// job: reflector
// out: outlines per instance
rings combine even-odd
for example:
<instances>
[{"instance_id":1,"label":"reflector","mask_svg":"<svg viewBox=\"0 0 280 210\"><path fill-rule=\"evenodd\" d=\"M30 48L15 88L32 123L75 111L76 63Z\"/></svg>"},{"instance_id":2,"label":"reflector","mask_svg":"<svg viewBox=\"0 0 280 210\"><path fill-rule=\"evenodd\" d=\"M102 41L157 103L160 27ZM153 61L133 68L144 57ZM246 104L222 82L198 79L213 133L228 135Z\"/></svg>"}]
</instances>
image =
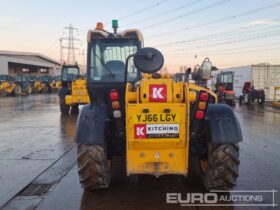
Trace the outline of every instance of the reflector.
<instances>
[{"instance_id":1,"label":"reflector","mask_svg":"<svg viewBox=\"0 0 280 210\"><path fill-rule=\"evenodd\" d=\"M199 110L197 112L196 110L195 118L199 120L203 119L204 117L204 112Z\"/></svg>"},{"instance_id":2,"label":"reflector","mask_svg":"<svg viewBox=\"0 0 280 210\"><path fill-rule=\"evenodd\" d=\"M112 104L112 108L115 109L119 109L120 107L119 101L113 101Z\"/></svg>"},{"instance_id":3,"label":"reflector","mask_svg":"<svg viewBox=\"0 0 280 210\"><path fill-rule=\"evenodd\" d=\"M206 108L206 102L199 102L198 105L198 109L203 110L207 109Z\"/></svg>"},{"instance_id":4,"label":"reflector","mask_svg":"<svg viewBox=\"0 0 280 210\"><path fill-rule=\"evenodd\" d=\"M119 96L117 91L114 90L110 92L110 97L111 101L115 101L119 99Z\"/></svg>"},{"instance_id":5,"label":"reflector","mask_svg":"<svg viewBox=\"0 0 280 210\"><path fill-rule=\"evenodd\" d=\"M205 92L201 92L200 95L200 100L203 101L208 101L209 95L209 94Z\"/></svg>"}]
</instances>

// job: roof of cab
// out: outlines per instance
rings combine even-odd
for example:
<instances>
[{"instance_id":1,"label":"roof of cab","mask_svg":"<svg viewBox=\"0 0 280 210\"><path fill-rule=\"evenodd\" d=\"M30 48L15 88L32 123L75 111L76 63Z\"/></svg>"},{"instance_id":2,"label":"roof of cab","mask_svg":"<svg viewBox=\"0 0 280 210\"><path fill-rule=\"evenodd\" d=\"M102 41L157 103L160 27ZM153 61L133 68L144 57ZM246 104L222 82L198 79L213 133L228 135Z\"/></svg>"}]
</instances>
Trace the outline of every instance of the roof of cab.
<instances>
[{"instance_id":1,"label":"roof of cab","mask_svg":"<svg viewBox=\"0 0 280 210\"><path fill-rule=\"evenodd\" d=\"M136 34L139 41L143 43L143 36L141 32L137 29L130 29L117 33L117 36L124 37L125 37L130 33L134 33ZM88 30L87 40L89 43L92 39L94 34L98 34L104 37L105 38L109 37L110 33L104 30L90 30L89 32Z\"/></svg>"}]
</instances>

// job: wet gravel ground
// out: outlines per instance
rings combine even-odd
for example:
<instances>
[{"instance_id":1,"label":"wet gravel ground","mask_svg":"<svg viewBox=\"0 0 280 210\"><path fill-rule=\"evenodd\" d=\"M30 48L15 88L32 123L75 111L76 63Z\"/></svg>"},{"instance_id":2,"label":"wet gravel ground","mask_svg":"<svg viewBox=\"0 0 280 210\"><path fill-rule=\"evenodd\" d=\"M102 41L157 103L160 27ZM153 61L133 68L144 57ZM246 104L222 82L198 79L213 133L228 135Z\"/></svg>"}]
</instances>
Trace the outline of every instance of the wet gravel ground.
<instances>
[{"instance_id":1,"label":"wet gravel ground","mask_svg":"<svg viewBox=\"0 0 280 210\"><path fill-rule=\"evenodd\" d=\"M274 109L268 106L259 106L255 104L249 107L237 105L234 109L242 127L244 140L240 145L240 174L237 187L233 190L279 190L275 194L275 202L278 207L240 207L236 206L230 207L182 207L178 204L166 204L166 193L180 193L184 194L190 192L205 192L198 176L194 173L187 178L176 176L164 176L157 179L151 176L140 176L136 179L127 178L124 174L123 166L118 158L113 161L114 169L111 186L108 190L101 190L94 192L83 191L80 186L75 162L76 150L73 140L75 129L76 116L61 117L58 108L58 101L56 95L34 95L36 96L0 98L0 130L1 134L0 141L0 206L7 204L1 209L108 209L227 209L279 209L280 199L279 193L280 187L279 177L280 173L280 110ZM30 183L53 183L45 196L22 196L19 192ZM263 195L267 202L271 201L271 193ZM190 170L195 171L193 165ZM226 203L232 205L236 203ZM12 197L13 199L7 202Z\"/></svg>"}]
</instances>

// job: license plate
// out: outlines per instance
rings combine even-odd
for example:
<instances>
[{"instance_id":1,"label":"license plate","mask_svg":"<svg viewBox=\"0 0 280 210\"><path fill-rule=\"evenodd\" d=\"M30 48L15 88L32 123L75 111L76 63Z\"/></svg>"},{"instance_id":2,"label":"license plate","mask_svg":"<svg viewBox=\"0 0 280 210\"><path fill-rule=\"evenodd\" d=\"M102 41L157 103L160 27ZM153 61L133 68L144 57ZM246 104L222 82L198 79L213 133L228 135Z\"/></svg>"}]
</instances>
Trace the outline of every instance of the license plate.
<instances>
[{"instance_id":1,"label":"license plate","mask_svg":"<svg viewBox=\"0 0 280 210\"><path fill-rule=\"evenodd\" d=\"M179 122L179 115L175 113L156 113L152 114L137 114L133 115L133 121L135 124L138 123L170 123Z\"/></svg>"}]
</instances>

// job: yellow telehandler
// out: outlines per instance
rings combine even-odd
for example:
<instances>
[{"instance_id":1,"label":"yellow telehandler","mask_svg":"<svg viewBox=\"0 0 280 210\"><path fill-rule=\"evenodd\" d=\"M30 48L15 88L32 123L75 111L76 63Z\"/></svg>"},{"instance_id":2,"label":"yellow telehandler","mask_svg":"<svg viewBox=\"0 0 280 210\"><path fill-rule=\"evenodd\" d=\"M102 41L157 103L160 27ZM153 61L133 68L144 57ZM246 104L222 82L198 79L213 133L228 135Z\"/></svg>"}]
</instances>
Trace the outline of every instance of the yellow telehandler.
<instances>
[{"instance_id":1,"label":"yellow telehandler","mask_svg":"<svg viewBox=\"0 0 280 210\"><path fill-rule=\"evenodd\" d=\"M9 95L13 95L14 94L14 90L16 86L15 82L15 78L13 76L9 75L0 75L0 95L5 96Z\"/></svg>"},{"instance_id":2,"label":"yellow telehandler","mask_svg":"<svg viewBox=\"0 0 280 210\"><path fill-rule=\"evenodd\" d=\"M103 29L103 25L98 23L96 29L88 32L87 88L90 99L90 104L84 106L80 113L78 121L75 140L78 145L78 154L77 158L80 181L83 188L90 190L109 187L112 167L112 159L117 156L125 156L126 175L148 174L158 177L164 175L180 175L187 176L189 172L189 156L196 156L199 160L199 166L203 184L207 190L226 190L235 187L239 171L239 148L238 143L243 140L239 123L232 110L227 104L217 104L217 98L215 94L206 88L207 79L210 79L212 65L209 59L205 59L201 66L193 73L194 85L189 82L177 82L170 78L163 78L157 71L161 69L164 63L164 57L159 51L153 48L143 48L143 36L139 30L128 30L117 32L118 22L113 20L113 34Z\"/></svg>"},{"instance_id":3,"label":"yellow telehandler","mask_svg":"<svg viewBox=\"0 0 280 210\"><path fill-rule=\"evenodd\" d=\"M86 78L80 74L80 69L77 64L73 65L68 65L64 64L61 69L61 87L59 90L58 94L59 96L60 110L62 114L69 114L70 109L71 107L71 113L77 113L79 109L78 106L83 104L87 104L90 102L86 86Z\"/></svg>"}]
</instances>

